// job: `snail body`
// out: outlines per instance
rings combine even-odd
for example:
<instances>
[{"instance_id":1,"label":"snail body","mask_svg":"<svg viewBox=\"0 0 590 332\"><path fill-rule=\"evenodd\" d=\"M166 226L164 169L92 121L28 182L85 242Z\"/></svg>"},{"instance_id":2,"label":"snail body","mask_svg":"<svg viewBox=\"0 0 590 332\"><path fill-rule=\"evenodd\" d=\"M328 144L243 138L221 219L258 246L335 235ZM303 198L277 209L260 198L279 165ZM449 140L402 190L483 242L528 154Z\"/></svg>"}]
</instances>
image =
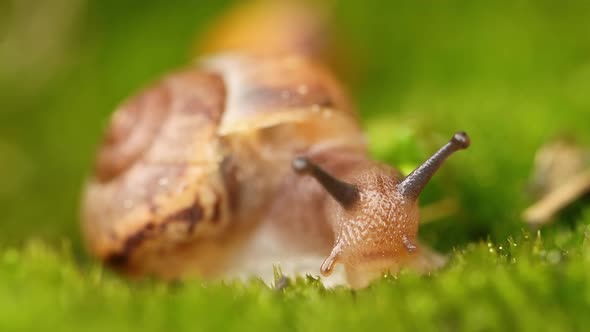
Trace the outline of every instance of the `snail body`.
<instances>
[{"instance_id":1,"label":"snail body","mask_svg":"<svg viewBox=\"0 0 590 332\"><path fill-rule=\"evenodd\" d=\"M90 251L109 265L130 275L156 275L169 279L189 274L207 277L254 275L265 277L272 273L273 265L293 266L293 272L330 275L338 263L343 265L348 283L353 287L362 287L384 272L395 272L400 266L419 262L425 253L416 240L419 217L417 198L423 187L450 154L469 145L469 139L465 133L458 133L425 163L406 178L393 168L370 159L356 113L342 88L330 73L308 56L301 54L258 54L240 52L206 58L198 64L167 76L126 101L114 113L97 156L95 170L85 186L82 211L83 232Z\"/></svg>"}]
</instances>

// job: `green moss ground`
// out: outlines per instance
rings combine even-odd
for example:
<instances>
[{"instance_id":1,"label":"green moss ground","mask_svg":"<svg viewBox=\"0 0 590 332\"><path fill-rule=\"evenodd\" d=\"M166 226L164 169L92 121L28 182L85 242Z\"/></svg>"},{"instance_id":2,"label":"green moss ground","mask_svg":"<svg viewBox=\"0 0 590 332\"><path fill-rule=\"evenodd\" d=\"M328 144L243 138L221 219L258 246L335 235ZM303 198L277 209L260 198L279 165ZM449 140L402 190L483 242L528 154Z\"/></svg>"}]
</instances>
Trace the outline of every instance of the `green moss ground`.
<instances>
[{"instance_id":1,"label":"green moss ground","mask_svg":"<svg viewBox=\"0 0 590 332\"><path fill-rule=\"evenodd\" d=\"M474 145L452 158L423 194L423 205L448 197L460 201L461 212L420 229L425 242L451 255L451 264L431 277L407 273L385 279L357 293L346 289L324 290L315 280L301 278L279 292L258 283L205 284L193 279L171 285L149 280L134 282L120 279L85 256L78 230L78 198L83 178L90 168L93 150L109 113L123 97L166 71L189 63L191 42L228 2L177 1L174 5L168 2L56 0L52 7L44 8L46 22L31 35L21 32L32 22L14 13L12 2L0 2L0 26L11 39L0 50L0 330L126 331L130 329L174 331L347 330L585 330L590 324L590 209L579 204L542 231L527 230L519 216L528 203L525 187L536 148L556 135L569 134L590 147L590 40L587 30L590 19L590 2L584 1L383 1L338 1L334 17L362 75L351 85L376 157L407 170L413 167L458 129L469 131Z\"/></svg>"}]
</instances>

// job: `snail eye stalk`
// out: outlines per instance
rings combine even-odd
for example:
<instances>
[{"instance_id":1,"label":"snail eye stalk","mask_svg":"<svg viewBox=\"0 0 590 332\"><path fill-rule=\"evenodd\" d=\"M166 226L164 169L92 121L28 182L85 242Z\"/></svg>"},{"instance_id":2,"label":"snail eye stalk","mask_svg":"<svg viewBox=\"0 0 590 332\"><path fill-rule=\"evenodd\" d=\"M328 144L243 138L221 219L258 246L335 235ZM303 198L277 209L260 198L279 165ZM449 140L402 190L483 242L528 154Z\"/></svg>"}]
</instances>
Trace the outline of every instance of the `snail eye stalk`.
<instances>
[{"instance_id":1,"label":"snail eye stalk","mask_svg":"<svg viewBox=\"0 0 590 332\"><path fill-rule=\"evenodd\" d=\"M339 204L346 209L352 207L359 199L359 191L357 187L351 184L338 180L320 167L304 157L298 157L293 160L292 165L293 169L299 174L308 174L315 178Z\"/></svg>"},{"instance_id":2,"label":"snail eye stalk","mask_svg":"<svg viewBox=\"0 0 590 332\"><path fill-rule=\"evenodd\" d=\"M457 151L468 148L470 145L470 137L464 132L456 132L450 141L443 146L421 165L410 174L398 185L399 191L404 197L411 199L416 199L432 177L450 155Z\"/></svg>"}]
</instances>

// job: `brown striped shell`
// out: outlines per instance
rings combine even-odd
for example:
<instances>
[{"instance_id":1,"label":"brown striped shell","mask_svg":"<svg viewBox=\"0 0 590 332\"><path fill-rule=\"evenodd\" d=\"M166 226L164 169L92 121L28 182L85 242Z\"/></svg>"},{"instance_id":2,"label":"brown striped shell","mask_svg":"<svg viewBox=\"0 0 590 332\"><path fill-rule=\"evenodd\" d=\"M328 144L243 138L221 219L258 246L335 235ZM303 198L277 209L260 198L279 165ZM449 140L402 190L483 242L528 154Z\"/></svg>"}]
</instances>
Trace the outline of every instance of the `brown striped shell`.
<instances>
[{"instance_id":1,"label":"brown striped shell","mask_svg":"<svg viewBox=\"0 0 590 332\"><path fill-rule=\"evenodd\" d=\"M363 140L354 111L342 90L329 73L301 57L218 56L204 60L201 64L169 75L132 97L115 111L97 156L95 171L88 181L84 193L82 213L84 234L91 252L112 265L131 274L154 274L172 278L192 269L202 275L214 275L225 268L225 257L246 238L268 208L270 197L276 193L278 184L290 169L290 162L297 153L313 146L349 146L364 150Z\"/></svg>"}]
</instances>

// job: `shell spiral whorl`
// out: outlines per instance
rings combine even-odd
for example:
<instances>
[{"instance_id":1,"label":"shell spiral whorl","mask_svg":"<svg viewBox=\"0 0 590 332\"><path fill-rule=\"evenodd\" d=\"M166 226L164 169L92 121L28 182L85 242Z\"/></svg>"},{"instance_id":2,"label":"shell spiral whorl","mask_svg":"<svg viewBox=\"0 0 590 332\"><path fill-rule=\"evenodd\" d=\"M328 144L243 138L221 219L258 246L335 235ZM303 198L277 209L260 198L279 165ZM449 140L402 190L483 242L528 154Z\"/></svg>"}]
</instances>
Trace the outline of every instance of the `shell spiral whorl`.
<instances>
[{"instance_id":1,"label":"shell spiral whorl","mask_svg":"<svg viewBox=\"0 0 590 332\"><path fill-rule=\"evenodd\" d=\"M118 108L112 117L110 125L105 134L96 161L95 167L98 180L102 182L108 182L122 173L137 161L148 148L156 136L156 132L160 129L169 109L170 99L169 92L165 89L152 87L139 96L128 101Z\"/></svg>"}]
</instances>

